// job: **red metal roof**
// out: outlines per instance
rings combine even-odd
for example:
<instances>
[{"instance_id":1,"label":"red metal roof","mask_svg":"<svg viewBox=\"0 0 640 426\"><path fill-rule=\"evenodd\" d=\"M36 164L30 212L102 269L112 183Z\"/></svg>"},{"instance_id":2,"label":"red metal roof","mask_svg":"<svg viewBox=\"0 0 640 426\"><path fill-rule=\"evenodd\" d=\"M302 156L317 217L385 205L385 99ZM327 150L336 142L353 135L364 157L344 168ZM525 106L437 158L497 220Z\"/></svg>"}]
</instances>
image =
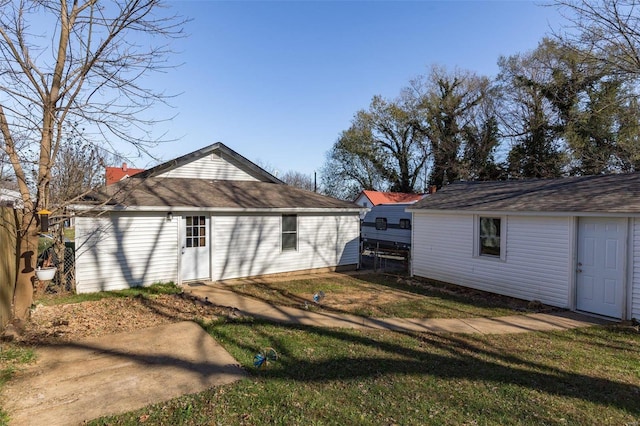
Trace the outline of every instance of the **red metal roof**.
<instances>
[{"instance_id":1,"label":"red metal roof","mask_svg":"<svg viewBox=\"0 0 640 426\"><path fill-rule=\"evenodd\" d=\"M107 166L105 171L106 185L109 185L120 181L125 178L132 176L145 170L146 169L129 168L125 162L121 167L111 167Z\"/></svg>"},{"instance_id":2,"label":"red metal roof","mask_svg":"<svg viewBox=\"0 0 640 426\"><path fill-rule=\"evenodd\" d=\"M393 192L383 192L367 190L361 191L371 202L374 205L394 203L408 203L418 201L424 196L421 194L416 194Z\"/></svg>"}]
</instances>

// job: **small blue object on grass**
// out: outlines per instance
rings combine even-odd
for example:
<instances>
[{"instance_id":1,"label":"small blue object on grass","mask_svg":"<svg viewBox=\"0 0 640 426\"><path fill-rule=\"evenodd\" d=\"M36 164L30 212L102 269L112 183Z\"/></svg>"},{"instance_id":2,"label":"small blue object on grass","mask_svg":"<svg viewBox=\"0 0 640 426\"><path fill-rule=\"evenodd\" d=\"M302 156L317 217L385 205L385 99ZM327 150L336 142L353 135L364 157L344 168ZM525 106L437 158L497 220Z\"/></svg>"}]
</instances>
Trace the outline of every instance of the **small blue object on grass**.
<instances>
[{"instance_id":1,"label":"small blue object on grass","mask_svg":"<svg viewBox=\"0 0 640 426\"><path fill-rule=\"evenodd\" d=\"M262 351L255 355L254 360L254 366L259 369L267 366L269 362L273 362L277 360L278 356L276 351L270 347L262 350Z\"/></svg>"},{"instance_id":2,"label":"small blue object on grass","mask_svg":"<svg viewBox=\"0 0 640 426\"><path fill-rule=\"evenodd\" d=\"M317 292L319 293L314 294L313 299L315 303L320 303L325 296L325 293L322 291Z\"/></svg>"}]
</instances>

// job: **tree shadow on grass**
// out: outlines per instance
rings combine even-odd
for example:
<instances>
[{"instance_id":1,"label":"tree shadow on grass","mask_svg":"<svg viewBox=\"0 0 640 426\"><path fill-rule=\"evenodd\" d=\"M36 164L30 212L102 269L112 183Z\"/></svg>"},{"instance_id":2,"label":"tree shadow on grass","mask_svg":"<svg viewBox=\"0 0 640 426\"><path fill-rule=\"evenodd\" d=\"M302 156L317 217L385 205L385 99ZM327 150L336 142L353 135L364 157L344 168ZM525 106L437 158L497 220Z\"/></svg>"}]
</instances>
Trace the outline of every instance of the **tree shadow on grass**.
<instances>
[{"instance_id":1,"label":"tree shadow on grass","mask_svg":"<svg viewBox=\"0 0 640 426\"><path fill-rule=\"evenodd\" d=\"M436 298L463 306L472 305L473 307L491 309L498 308L511 309L517 311L533 312L557 310L557 308L536 303L536 309L532 309L533 304L529 301L448 283L419 277L410 277L404 274L368 273L370 274L359 274L357 278L368 283L417 295Z\"/></svg>"},{"instance_id":2,"label":"tree shadow on grass","mask_svg":"<svg viewBox=\"0 0 640 426\"><path fill-rule=\"evenodd\" d=\"M636 416L640 414L639 387L634 384L594 376L545 363L543 358L539 361L533 361L518 354L517 350L510 350L488 344L486 339L481 336L470 336L399 333L403 336L420 340L417 347L406 346L382 337L370 337L383 335L336 329L283 325L254 321L252 327L269 326L280 330L275 333L263 332L261 338L281 351L281 357L273 367L259 373L266 378L291 380L305 382L322 382L336 380L349 381L384 375L406 374L430 376L441 379L457 379L518 386L560 397L582 400L601 405L616 407ZM313 361L285 349L290 344L283 340L290 338L288 331L295 330L313 335L323 339L336 340L331 345L354 345L361 348L361 355L336 355L319 361ZM261 349L254 344L248 345L233 326L227 332L217 329L213 324L209 329L211 333L251 354ZM285 333L287 337L277 338L280 332Z\"/></svg>"},{"instance_id":3,"label":"tree shadow on grass","mask_svg":"<svg viewBox=\"0 0 640 426\"><path fill-rule=\"evenodd\" d=\"M631 357L638 353L626 346L640 343L635 331L615 329L609 332L591 332L587 330L547 333L533 333L507 337L378 331L362 331L283 324L253 319L202 323L209 333L229 347L237 347L247 358L243 363L251 369L251 356L268 345L276 348L281 357L271 368L259 372L263 378L308 382L348 381L400 374L414 375L446 380L465 380L483 383L513 385L561 397L587 401L598 405L616 407L636 416L640 415L640 403L638 385L617 379L618 375L609 378L597 377L585 367L572 367L543 356L539 359L520 350L522 346L509 344L509 339L527 339L528 345L538 345L543 340L559 347L580 346L583 355L592 350L603 350L602 359L623 349L628 349ZM92 350L118 358L123 361L156 366L169 366L198 374L199 380L222 371L220 366L205 359L195 362L181 358L178 350L174 353L132 352L118 348L103 348L91 342L55 343L42 341L41 346ZM315 360L295 348L291 343L297 340L316 344L329 352L328 356ZM143 304L158 315L175 318L176 312L158 301L144 298ZM195 344L205 352L205 342L201 339ZM607 345L607 337L610 333L614 338L611 345ZM353 353L341 349L347 346L354 347ZM193 298L192 303L204 303Z\"/></svg>"},{"instance_id":4,"label":"tree shadow on grass","mask_svg":"<svg viewBox=\"0 0 640 426\"><path fill-rule=\"evenodd\" d=\"M614 350L616 355L626 354L626 356L633 356L640 357L640 345L628 343L640 335L640 331L635 327L619 323L615 323L605 328L586 328L573 330L571 336L559 335L558 338L572 343L578 345L585 345L591 347L593 351L602 350ZM593 330L606 330L606 333L594 333ZM640 386L638 392L640 394Z\"/></svg>"},{"instance_id":5,"label":"tree shadow on grass","mask_svg":"<svg viewBox=\"0 0 640 426\"><path fill-rule=\"evenodd\" d=\"M415 296L423 296L425 308L421 310L421 315L416 315L417 318L427 318L442 317L442 312L446 312L445 317L493 317L510 311L515 314L525 312L547 312L560 310L543 305L532 308L531 302L431 280L415 279L400 275L392 275L380 273L359 273L343 273L344 280L358 280L365 284L367 288L349 288L349 283L345 281L346 293L352 292L355 296L358 292L367 292L376 293L376 287L381 292L391 291L408 295L407 300L415 301ZM345 309L325 303L314 303L311 292L307 297L300 296L295 287L296 277L291 277L292 288L282 288L282 283L273 285L259 278L245 279L239 282L259 290L260 295L253 291L244 290L238 285L229 286L226 289L239 295L256 299L271 305L278 305L302 309L305 308L314 312L356 315L369 318L366 307L360 310ZM322 280L327 278L318 277L318 290L322 290ZM326 291L327 301L332 297L331 291ZM336 285L335 279L330 284ZM428 307L433 308L431 314Z\"/></svg>"}]
</instances>

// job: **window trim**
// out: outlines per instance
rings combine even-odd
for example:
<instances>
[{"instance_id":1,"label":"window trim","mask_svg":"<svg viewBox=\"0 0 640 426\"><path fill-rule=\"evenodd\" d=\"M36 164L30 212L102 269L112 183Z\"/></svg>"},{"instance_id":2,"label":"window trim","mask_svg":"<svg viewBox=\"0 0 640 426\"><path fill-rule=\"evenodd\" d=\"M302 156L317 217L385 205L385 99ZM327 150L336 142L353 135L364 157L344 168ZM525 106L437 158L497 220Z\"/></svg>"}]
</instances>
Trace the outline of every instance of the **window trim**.
<instances>
[{"instance_id":1,"label":"window trim","mask_svg":"<svg viewBox=\"0 0 640 426\"><path fill-rule=\"evenodd\" d=\"M474 215L473 244L473 257L484 259L491 261L506 261L507 216L488 214L483 214L481 215ZM500 255L481 254L480 225L481 218L500 219Z\"/></svg>"},{"instance_id":2,"label":"window trim","mask_svg":"<svg viewBox=\"0 0 640 426\"><path fill-rule=\"evenodd\" d=\"M298 229L299 231L298 214L282 214L280 221L280 252L298 251ZM284 217L295 217L295 231L285 231L284 226ZM295 247L290 247L284 248L285 241L284 235L295 235Z\"/></svg>"},{"instance_id":3,"label":"window trim","mask_svg":"<svg viewBox=\"0 0 640 426\"><path fill-rule=\"evenodd\" d=\"M184 248L197 248L208 247L209 241L208 221L206 215L186 215L184 222L184 235L183 239ZM194 223L194 218L198 222ZM204 222L201 222L203 218Z\"/></svg>"}]
</instances>

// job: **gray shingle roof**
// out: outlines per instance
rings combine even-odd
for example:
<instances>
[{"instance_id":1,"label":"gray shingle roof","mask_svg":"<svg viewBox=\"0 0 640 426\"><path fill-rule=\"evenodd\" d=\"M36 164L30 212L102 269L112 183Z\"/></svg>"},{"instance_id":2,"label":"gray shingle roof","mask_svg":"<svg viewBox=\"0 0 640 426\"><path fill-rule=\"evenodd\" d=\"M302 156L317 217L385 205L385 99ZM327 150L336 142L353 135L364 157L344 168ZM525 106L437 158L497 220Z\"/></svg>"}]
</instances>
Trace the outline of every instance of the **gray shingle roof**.
<instances>
[{"instance_id":1,"label":"gray shingle roof","mask_svg":"<svg viewBox=\"0 0 640 426\"><path fill-rule=\"evenodd\" d=\"M427 197L415 204L411 209L512 212L570 212L613 213L640 213L640 173L586 176L554 179L539 179L515 181L471 182L454 183Z\"/></svg>"},{"instance_id":2,"label":"gray shingle roof","mask_svg":"<svg viewBox=\"0 0 640 426\"><path fill-rule=\"evenodd\" d=\"M137 175L118 183L104 187L88 196L86 201L121 207L147 207L247 209L282 209L305 208L336 209L359 209L360 207L353 203L339 200L283 184L267 182L247 181L221 181L198 179L172 178L138 178Z\"/></svg>"}]
</instances>

